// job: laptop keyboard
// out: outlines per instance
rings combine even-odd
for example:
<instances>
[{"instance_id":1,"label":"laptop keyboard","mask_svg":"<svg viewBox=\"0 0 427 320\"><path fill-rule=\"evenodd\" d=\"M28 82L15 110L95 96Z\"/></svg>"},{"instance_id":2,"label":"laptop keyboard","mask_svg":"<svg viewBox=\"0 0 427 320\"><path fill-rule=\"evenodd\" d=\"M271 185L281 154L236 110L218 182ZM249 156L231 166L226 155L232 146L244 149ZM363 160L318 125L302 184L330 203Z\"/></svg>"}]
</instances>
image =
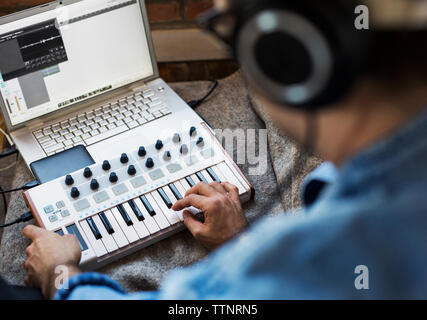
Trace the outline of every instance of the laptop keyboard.
<instances>
[{"instance_id":1,"label":"laptop keyboard","mask_svg":"<svg viewBox=\"0 0 427 320\"><path fill-rule=\"evenodd\" d=\"M88 146L127 131L138 127L162 117L171 114L169 107L162 102L153 89L148 89L106 105L87 112L44 128L33 132L34 136L48 156L60 152L78 145Z\"/></svg>"}]
</instances>

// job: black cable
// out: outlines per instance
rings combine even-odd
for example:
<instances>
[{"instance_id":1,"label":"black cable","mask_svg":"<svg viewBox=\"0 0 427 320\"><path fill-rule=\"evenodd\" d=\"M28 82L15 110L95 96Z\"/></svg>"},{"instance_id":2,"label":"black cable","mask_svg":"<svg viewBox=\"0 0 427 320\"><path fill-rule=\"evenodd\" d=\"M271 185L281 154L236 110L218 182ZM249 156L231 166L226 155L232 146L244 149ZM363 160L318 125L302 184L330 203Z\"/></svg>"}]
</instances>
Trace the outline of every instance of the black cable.
<instances>
[{"instance_id":1,"label":"black cable","mask_svg":"<svg viewBox=\"0 0 427 320\"><path fill-rule=\"evenodd\" d=\"M8 190L3 190L0 186L0 194L4 194L13 192L27 190L35 187L39 185L39 182L35 180L34 180L21 187L16 188Z\"/></svg>"},{"instance_id":2,"label":"black cable","mask_svg":"<svg viewBox=\"0 0 427 320\"><path fill-rule=\"evenodd\" d=\"M0 187L0 192L2 196L4 208L4 212L5 212L4 216L6 216L8 205L6 197L6 194L2 191L4 191L2 187Z\"/></svg>"},{"instance_id":3,"label":"black cable","mask_svg":"<svg viewBox=\"0 0 427 320\"><path fill-rule=\"evenodd\" d=\"M219 81L216 80L212 81L213 85L212 87L206 95L202 98L198 100L194 100L190 101L187 103L190 107L194 109L198 107L200 105L215 91L218 86L218 82Z\"/></svg>"},{"instance_id":4,"label":"black cable","mask_svg":"<svg viewBox=\"0 0 427 320\"><path fill-rule=\"evenodd\" d=\"M11 155L19 153L18 152L18 151L15 146L12 146L12 147L0 153L0 159Z\"/></svg>"},{"instance_id":5,"label":"black cable","mask_svg":"<svg viewBox=\"0 0 427 320\"><path fill-rule=\"evenodd\" d=\"M0 225L0 228L5 228L13 225L18 223L25 222L29 221L33 219L32 213L30 211L26 213L21 215L20 217L15 220L10 222L3 225Z\"/></svg>"}]
</instances>

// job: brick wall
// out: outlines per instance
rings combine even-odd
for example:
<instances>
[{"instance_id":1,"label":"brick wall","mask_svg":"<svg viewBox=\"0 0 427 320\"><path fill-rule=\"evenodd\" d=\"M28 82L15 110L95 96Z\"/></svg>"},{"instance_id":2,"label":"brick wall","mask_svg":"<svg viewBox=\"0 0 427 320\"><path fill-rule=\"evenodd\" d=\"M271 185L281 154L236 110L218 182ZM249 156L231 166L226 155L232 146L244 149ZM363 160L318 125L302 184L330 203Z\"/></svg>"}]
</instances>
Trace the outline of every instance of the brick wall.
<instances>
[{"instance_id":1,"label":"brick wall","mask_svg":"<svg viewBox=\"0 0 427 320\"><path fill-rule=\"evenodd\" d=\"M146 0L147 10L153 29L163 28L180 27L194 25L194 20L199 14L212 6L212 0ZM49 2L49 0L0 0L0 15L8 14L13 12Z\"/></svg>"}]
</instances>

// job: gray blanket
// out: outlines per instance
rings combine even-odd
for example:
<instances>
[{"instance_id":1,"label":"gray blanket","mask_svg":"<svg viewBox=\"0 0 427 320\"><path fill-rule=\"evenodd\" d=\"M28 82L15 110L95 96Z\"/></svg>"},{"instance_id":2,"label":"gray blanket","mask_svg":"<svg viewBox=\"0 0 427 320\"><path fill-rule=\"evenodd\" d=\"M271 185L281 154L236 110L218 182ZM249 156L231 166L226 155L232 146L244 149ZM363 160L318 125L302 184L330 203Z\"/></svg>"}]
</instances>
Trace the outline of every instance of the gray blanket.
<instances>
[{"instance_id":1,"label":"gray blanket","mask_svg":"<svg viewBox=\"0 0 427 320\"><path fill-rule=\"evenodd\" d=\"M318 159L308 159L301 168L299 178L286 180L287 174L294 163L298 153L291 141L282 136L259 106L251 100L239 72L221 81L215 93L196 111L215 129L233 129L242 128L246 133L248 129L267 129L269 151L267 155L267 168L265 173L261 175L249 175L250 169L254 165L247 162L238 164L248 177L256 191L255 200L244 207L246 216L251 223L265 215L276 215L284 212L299 205L298 197L301 178L319 163ZM175 268L185 266L204 258L208 253L201 245L194 240L188 231L183 232L143 250L118 261L98 271L107 274L117 281L126 289L130 291L145 290L152 290L157 288L168 271ZM25 259L25 249L29 242L21 233L23 224L13 226L5 230L1 239L0 256L0 275L13 284L24 284L25 270L23 266ZM171 83L172 88L186 101L201 98L212 84L208 82ZM27 210L21 195L15 194L11 199L6 221L10 221ZM22 185L31 180L32 176L21 160L15 168L14 186ZM258 139L248 142L247 148L253 147L258 150ZM277 181L284 181L283 187L279 190ZM265 207L269 208L267 212Z\"/></svg>"}]
</instances>

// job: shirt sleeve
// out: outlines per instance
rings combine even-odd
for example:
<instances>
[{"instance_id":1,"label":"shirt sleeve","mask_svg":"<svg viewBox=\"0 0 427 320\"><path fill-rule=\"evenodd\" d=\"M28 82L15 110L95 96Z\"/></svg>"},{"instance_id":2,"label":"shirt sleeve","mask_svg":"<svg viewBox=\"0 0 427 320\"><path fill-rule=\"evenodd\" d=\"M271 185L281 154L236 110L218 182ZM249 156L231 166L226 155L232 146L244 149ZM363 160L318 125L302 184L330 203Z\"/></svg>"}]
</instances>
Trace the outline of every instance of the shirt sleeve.
<instances>
[{"instance_id":1,"label":"shirt sleeve","mask_svg":"<svg viewBox=\"0 0 427 320\"><path fill-rule=\"evenodd\" d=\"M98 300L155 300L158 296L157 292L143 292L131 294L126 293L124 289L116 282L107 276L97 273L90 272L92 273L84 273L71 277L68 282L61 287L57 292L54 298L56 300L89 300L93 299Z\"/></svg>"}]
</instances>

